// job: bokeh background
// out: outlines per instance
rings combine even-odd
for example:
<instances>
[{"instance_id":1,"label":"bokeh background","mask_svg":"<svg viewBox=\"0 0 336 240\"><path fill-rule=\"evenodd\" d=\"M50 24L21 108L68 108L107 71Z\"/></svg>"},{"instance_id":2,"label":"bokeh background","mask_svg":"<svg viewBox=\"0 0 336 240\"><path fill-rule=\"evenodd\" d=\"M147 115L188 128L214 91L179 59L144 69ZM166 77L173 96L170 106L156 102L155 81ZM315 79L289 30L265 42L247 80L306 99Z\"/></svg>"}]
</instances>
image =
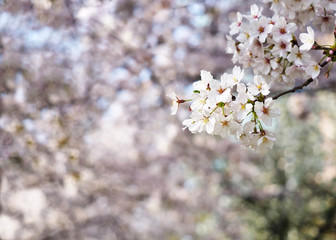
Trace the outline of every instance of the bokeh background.
<instances>
[{"instance_id":1,"label":"bokeh background","mask_svg":"<svg viewBox=\"0 0 336 240\"><path fill-rule=\"evenodd\" d=\"M271 151L261 154L245 149L231 139L222 139L202 134L194 135L182 130L181 122L188 114L188 108L183 106L175 117L170 115L170 101L165 96L167 89L173 89L181 96L187 96L191 91L192 82L199 79L200 69L210 70L216 78L232 67L231 56L226 54L226 35L237 11L247 12L254 1L240 0L208 0L202 1L167 0L1 0L0 23L0 175L1 185L0 240L57 240L70 239L93 240L97 239L116 240L226 240L267 240L336 239L336 151L335 144L336 98L332 82L321 77L319 86L279 99L276 104L283 112L275 127L278 140ZM264 12L269 14L268 6L264 5Z\"/></svg>"}]
</instances>

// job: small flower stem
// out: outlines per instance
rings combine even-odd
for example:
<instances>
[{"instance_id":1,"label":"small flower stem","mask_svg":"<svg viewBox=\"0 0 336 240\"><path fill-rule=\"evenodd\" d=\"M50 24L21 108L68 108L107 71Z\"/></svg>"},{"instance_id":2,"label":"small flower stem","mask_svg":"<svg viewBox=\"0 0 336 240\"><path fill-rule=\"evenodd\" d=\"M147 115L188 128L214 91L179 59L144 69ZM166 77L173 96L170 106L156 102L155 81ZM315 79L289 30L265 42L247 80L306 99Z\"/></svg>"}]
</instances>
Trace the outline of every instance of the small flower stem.
<instances>
[{"instance_id":1,"label":"small flower stem","mask_svg":"<svg viewBox=\"0 0 336 240\"><path fill-rule=\"evenodd\" d=\"M316 46L317 47L310 49L313 50L330 50L330 46L328 45L320 45Z\"/></svg>"},{"instance_id":2,"label":"small flower stem","mask_svg":"<svg viewBox=\"0 0 336 240\"><path fill-rule=\"evenodd\" d=\"M328 57L328 55L326 55L320 60L319 65L321 65L321 63L324 59Z\"/></svg>"},{"instance_id":3,"label":"small flower stem","mask_svg":"<svg viewBox=\"0 0 336 240\"><path fill-rule=\"evenodd\" d=\"M265 131L264 130L262 126L261 121L257 119L257 121L256 121L259 127L261 132Z\"/></svg>"},{"instance_id":4,"label":"small flower stem","mask_svg":"<svg viewBox=\"0 0 336 240\"><path fill-rule=\"evenodd\" d=\"M312 78L310 78L303 83L293 88L286 91L280 93L272 97L273 100L275 100L284 95L285 95L289 93L296 92L298 90L302 89L307 86L312 82L313 82L314 79ZM322 68L329 63L325 61L319 66Z\"/></svg>"},{"instance_id":5,"label":"small flower stem","mask_svg":"<svg viewBox=\"0 0 336 240\"><path fill-rule=\"evenodd\" d=\"M217 107L211 111L210 114L211 115L217 110L219 106L215 106Z\"/></svg>"},{"instance_id":6,"label":"small flower stem","mask_svg":"<svg viewBox=\"0 0 336 240\"><path fill-rule=\"evenodd\" d=\"M255 126L259 125L258 126L260 130L260 131L264 131L263 127L260 120L259 120L258 116L254 110L252 111L251 111L253 115L253 119L251 119L255 122Z\"/></svg>"},{"instance_id":7,"label":"small flower stem","mask_svg":"<svg viewBox=\"0 0 336 240\"><path fill-rule=\"evenodd\" d=\"M332 63L329 67L327 71L328 73L330 71L334 63L333 61Z\"/></svg>"},{"instance_id":8,"label":"small flower stem","mask_svg":"<svg viewBox=\"0 0 336 240\"><path fill-rule=\"evenodd\" d=\"M175 101L179 104L180 104L184 103L188 101L192 101L192 99L187 99L187 100L175 98L178 99Z\"/></svg>"}]
</instances>

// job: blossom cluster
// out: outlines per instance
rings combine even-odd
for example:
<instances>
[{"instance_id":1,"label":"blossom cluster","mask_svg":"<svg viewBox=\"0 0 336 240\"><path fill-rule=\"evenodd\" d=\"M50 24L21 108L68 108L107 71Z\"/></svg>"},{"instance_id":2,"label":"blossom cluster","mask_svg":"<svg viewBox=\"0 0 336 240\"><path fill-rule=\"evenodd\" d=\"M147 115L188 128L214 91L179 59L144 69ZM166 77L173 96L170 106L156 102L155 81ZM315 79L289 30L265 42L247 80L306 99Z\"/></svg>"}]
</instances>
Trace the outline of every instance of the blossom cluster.
<instances>
[{"instance_id":1,"label":"blossom cluster","mask_svg":"<svg viewBox=\"0 0 336 240\"><path fill-rule=\"evenodd\" d=\"M201 79L193 84L193 94L191 98L187 100L179 99L172 90L167 94L173 101L172 114L176 113L178 105L187 101L192 101L190 108L191 113L190 118L183 121L183 125L193 133L206 132L213 135L218 135L224 138L232 136L241 141L242 144L253 149L265 149L271 147L275 140L274 133L264 129L264 126L272 126L273 119L280 115L280 111L273 107L273 102L272 98L265 98L270 93L269 86L261 75L255 75L253 83L246 84L242 81L244 77L244 70L237 66L234 66L232 74L224 73L221 77L220 81L213 78L210 72L201 70Z\"/></svg>"},{"instance_id":2,"label":"blossom cluster","mask_svg":"<svg viewBox=\"0 0 336 240\"><path fill-rule=\"evenodd\" d=\"M262 9L256 5L252 5L250 15L243 15L237 12L237 20L230 25L230 35L227 36L228 43L227 48L227 52L233 54L232 61L241 64L246 68L252 68L255 74L262 75L268 83L274 82L283 83L290 85L294 85L295 79L306 79L311 78L316 79L320 72L320 68L318 64L308 52L314 45L314 41L315 35L314 30L310 27L307 28L308 33L301 33L299 38L303 45L300 45L294 36L298 26L293 22L288 22L284 16L275 15L271 18L262 15Z\"/></svg>"},{"instance_id":3,"label":"blossom cluster","mask_svg":"<svg viewBox=\"0 0 336 240\"><path fill-rule=\"evenodd\" d=\"M192 98L188 100L180 100L172 91L168 94L173 100L172 112L176 113L178 105L187 101L193 101L190 107L191 113L190 118L182 122L184 126L194 133L205 131L210 134L226 137L230 135L236 137L244 145L254 149L263 149L272 146L275 139L274 133L264 129L264 126L271 126L274 118L280 115L279 110L273 108L273 99L267 96L270 92L270 86L274 83L286 84L290 86L294 85L296 79L308 79L305 83L298 87L293 88L293 91L300 89L317 79L322 67L332 62L325 75L327 78L331 68L336 60L336 40L333 46L325 45L321 46L315 42L315 33L311 24L317 27L323 32L335 31L335 20L336 0L264 0L265 4L271 2L271 9L275 14L271 17L264 16L261 8L253 4L249 14L242 14L237 11L237 18L230 26L230 30L227 36L227 52L232 54L232 62L242 65L243 69L252 68L254 75L254 82L245 84L242 80L244 76L244 70L237 66L233 68L232 74L223 73L220 81L214 79L208 71L201 71L201 80L193 83L194 93ZM323 50L324 58L318 63L310 54L311 50ZM275 99L292 91L292 89L274 97ZM298 28L307 30L297 35Z\"/></svg>"},{"instance_id":4,"label":"blossom cluster","mask_svg":"<svg viewBox=\"0 0 336 240\"><path fill-rule=\"evenodd\" d=\"M264 0L265 4L271 2L271 8L277 15L282 16L291 21L295 22L299 27L304 27L311 22L315 27L319 29L323 32L333 32L335 25L335 19L336 1L334 0L278 0Z\"/></svg>"}]
</instances>

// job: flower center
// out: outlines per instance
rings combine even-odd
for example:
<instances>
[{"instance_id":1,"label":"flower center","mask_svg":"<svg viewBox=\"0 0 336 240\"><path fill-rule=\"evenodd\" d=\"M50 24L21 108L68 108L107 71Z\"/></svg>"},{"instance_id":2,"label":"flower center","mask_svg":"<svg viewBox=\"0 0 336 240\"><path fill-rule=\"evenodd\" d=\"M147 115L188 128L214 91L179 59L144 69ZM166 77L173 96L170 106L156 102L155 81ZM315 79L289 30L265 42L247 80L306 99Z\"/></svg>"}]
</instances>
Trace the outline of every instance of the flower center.
<instances>
[{"instance_id":1,"label":"flower center","mask_svg":"<svg viewBox=\"0 0 336 240\"><path fill-rule=\"evenodd\" d=\"M222 124L223 127L228 126L229 121L228 123L228 121L223 121Z\"/></svg>"},{"instance_id":2,"label":"flower center","mask_svg":"<svg viewBox=\"0 0 336 240\"><path fill-rule=\"evenodd\" d=\"M219 94L221 94L226 90L224 89L221 87L217 90Z\"/></svg>"},{"instance_id":3,"label":"flower center","mask_svg":"<svg viewBox=\"0 0 336 240\"><path fill-rule=\"evenodd\" d=\"M281 34L286 34L287 32L285 28L281 28L279 29Z\"/></svg>"},{"instance_id":4,"label":"flower center","mask_svg":"<svg viewBox=\"0 0 336 240\"><path fill-rule=\"evenodd\" d=\"M280 45L281 50L282 49L286 49L287 46L286 43L282 42Z\"/></svg>"},{"instance_id":5,"label":"flower center","mask_svg":"<svg viewBox=\"0 0 336 240\"><path fill-rule=\"evenodd\" d=\"M269 109L264 107L263 106L262 112L267 115L268 115L269 111Z\"/></svg>"}]
</instances>

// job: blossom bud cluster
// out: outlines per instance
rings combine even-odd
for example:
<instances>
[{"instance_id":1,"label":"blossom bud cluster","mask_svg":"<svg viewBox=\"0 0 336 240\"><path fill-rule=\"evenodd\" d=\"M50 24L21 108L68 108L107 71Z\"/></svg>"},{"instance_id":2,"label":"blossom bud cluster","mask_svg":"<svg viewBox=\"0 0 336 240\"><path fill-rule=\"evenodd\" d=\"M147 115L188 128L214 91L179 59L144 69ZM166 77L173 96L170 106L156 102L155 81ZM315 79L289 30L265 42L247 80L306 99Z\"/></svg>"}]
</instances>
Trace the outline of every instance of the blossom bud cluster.
<instances>
[{"instance_id":1,"label":"blossom bud cluster","mask_svg":"<svg viewBox=\"0 0 336 240\"><path fill-rule=\"evenodd\" d=\"M314 30L310 27L307 28L308 33L301 33L299 38L303 45L300 46L294 35L297 29L296 23L287 21L285 17L275 15L271 18L262 15L262 9L256 5L252 5L250 15L243 15L237 12L237 20L230 25L230 33L227 37L228 42L227 47L227 52L233 54L232 61L241 64L246 68L252 68L255 74L262 75L267 82L271 83L275 81L281 83L285 83L292 86L297 78L304 79L311 78L316 79L320 72L320 67L314 59L308 52L313 46L315 37Z\"/></svg>"},{"instance_id":2,"label":"blossom bud cluster","mask_svg":"<svg viewBox=\"0 0 336 240\"><path fill-rule=\"evenodd\" d=\"M278 15L284 17L290 21L294 22L301 27L305 27L308 23L312 22L315 27L319 29L323 32L333 32L335 27L335 19L336 1L334 0L278 0L264 0L265 3L271 2L271 9Z\"/></svg>"},{"instance_id":3,"label":"blossom bud cluster","mask_svg":"<svg viewBox=\"0 0 336 240\"><path fill-rule=\"evenodd\" d=\"M167 94L173 101L172 114L176 113L178 104L191 100L190 111L191 111L190 118L183 121L183 125L193 133L206 132L213 135L218 135L224 138L232 136L241 141L242 144L253 149L264 149L272 146L275 140L274 133L264 129L264 126L271 126L274 118L280 115L280 111L272 107L273 103L272 98L265 98L270 93L269 86L261 75L255 75L253 83L243 83L244 71L239 66L234 66L232 74L223 73L220 81L213 78L210 72L201 70L201 79L193 84L194 91L191 99L187 100L180 100L172 91Z\"/></svg>"}]
</instances>

